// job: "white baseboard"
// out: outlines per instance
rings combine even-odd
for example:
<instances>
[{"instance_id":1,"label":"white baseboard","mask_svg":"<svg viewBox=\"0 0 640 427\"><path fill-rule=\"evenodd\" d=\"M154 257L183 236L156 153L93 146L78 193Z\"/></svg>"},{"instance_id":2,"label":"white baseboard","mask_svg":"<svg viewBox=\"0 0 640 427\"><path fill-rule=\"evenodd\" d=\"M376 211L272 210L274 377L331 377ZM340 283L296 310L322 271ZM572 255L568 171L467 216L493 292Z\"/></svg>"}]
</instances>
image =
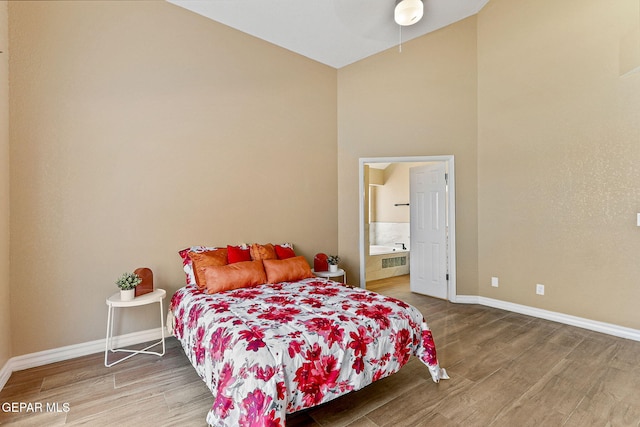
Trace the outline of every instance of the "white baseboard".
<instances>
[{"instance_id":1,"label":"white baseboard","mask_svg":"<svg viewBox=\"0 0 640 427\"><path fill-rule=\"evenodd\" d=\"M565 314L532 307L489 298L480 296L473 296L457 295L455 299L455 303L478 304L540 318L586 329L636 341L640 341L640 330L625 327Z\"/></svg>"},{"instance_id":2,"label":"white baseboard","mask_svg":"<svg viewBox=\"0 0 640 427\"><path fill-rule=\"evenodd\" d=\"M74 358L105 351L105 338L93 341L58 348L14 357L8 360L6 364L0 370L0 391L4 387L13 372L40 366ZM113 337L113 347L124 347L155 340L159 340L162 335L161 327L147 330Z\"/></svg>"},{"instance_id":3,"label":"white baseboard","mask_svg":"<svg viewBox=\"0 0 640 427\"><path fill-rule=\"evenodd\" d=\"M12 371L9 365L10 365L10 359L0 370L0 392L9 379L12 373Z\"/></svg>"},{"instance_id":4,"label":"white baseboard","mask_svg":"<svg viewBox=\"0 0 640 427\"><path fill-rule=\"evenodd\" d=\"M477 304L505 310L561 323L636 341L640 341L640 330L625 327L532 307L480 296L456 295L454 303L471 304ZM105 351L105 338L93 341L24 355L10 358L0 371L0 391L4 386L13 372L96 353ZM122 335L113 338L115 347L131 346L140 343L161 339L161 331L159 327L149 330Z\"/></svg>"}]
</instances>

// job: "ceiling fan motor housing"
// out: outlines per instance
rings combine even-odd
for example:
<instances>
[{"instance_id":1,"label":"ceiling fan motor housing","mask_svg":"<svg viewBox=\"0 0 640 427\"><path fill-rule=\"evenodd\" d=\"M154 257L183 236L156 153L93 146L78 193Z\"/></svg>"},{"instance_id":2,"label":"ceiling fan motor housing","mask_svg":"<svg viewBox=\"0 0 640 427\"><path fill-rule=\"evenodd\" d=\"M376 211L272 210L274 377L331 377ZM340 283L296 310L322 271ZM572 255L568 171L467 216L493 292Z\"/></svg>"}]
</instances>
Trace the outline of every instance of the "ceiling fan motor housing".
<instances>
[{"instance_id":1,"label":"ceiling fan motor housing","mask_svg":"<svg viewBox=\"0 0 640 427\"><path fill-rule=\"evenodd\" d=\"M412 25L420 21L423 15L424 8L422 0L401 0L396 5L394 12L394 18L397 24L404 26Z\"/></svg>"}]
</instances>

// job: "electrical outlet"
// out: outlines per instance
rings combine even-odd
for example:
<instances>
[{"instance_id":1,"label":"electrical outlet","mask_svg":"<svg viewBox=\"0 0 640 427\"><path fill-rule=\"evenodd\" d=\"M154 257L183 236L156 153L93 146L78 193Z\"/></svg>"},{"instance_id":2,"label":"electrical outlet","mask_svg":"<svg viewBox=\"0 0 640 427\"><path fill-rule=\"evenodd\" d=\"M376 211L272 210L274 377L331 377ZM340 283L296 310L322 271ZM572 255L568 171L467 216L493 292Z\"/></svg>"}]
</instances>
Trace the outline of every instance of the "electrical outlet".
<instances>
[{"instance_id":1,"label":"electrical outlet","mask_svg":"<svg viewBox=\"0 0 640 427\"><path fill-rule=\"evenodd\" d=\"M536 287L536 294L540 295L544 295L545 293L545 288L543 284L537 284Z\"/></svg>"},{"instance_id":2,"label":"electrical outlet","mask_svg":"<svg viewBox=\"0 0 640 427\"><path fill-rule=\"evenodd\" d=\"M499 285L499 281L498 277L492 277L491 280L491 286L494 287L498 287Z\"/></svg>"}]
</instances>

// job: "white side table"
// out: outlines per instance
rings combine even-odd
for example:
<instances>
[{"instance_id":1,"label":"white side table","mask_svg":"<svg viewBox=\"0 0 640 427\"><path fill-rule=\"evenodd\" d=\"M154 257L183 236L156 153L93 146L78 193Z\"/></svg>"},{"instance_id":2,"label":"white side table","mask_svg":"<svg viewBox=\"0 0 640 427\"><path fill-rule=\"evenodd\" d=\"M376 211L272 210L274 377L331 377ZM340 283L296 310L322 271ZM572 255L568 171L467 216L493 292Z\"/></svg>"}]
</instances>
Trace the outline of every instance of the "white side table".
<instances>
[{"instance_id":1,"label":"white side table","mask_svg":"<svg viewBox=\"0 0 640 427\"><path fill-rule=\"evenodd\" d=\"M106 299L106 303L108 306L108 313L105 349L105 366L110 367L125 360L137 354L150 354L160 356L165 355L165 341L163 317L163 300L166 295L166 291L162 289L157 289L152 292L137 297L129 301L122 301L119 292ZM160 323L162 336L161 340L150 345L141 350L135 350L123 348L114 349L112 344L113 332L113 312L115 307L125 308L145 305L159 302L160 308ZM110 363L108 363L108 353L123 352L132 353L127 356ZM162 353L154 351L147 351L151 348L162 343Z\"/></svg>"},{"instance_id":2,"label":"white side table","mask_svg":"<svg viewBox=\"0 0 640 427\"><path fill-rule=\"evenodd\" d=\"M312 273L318 277L326 278L343 277L343 283L346 284L347 282L346 271L340 268L333 272L331 271L316 271L312 268Z\"/></svg>"}]
</instances>

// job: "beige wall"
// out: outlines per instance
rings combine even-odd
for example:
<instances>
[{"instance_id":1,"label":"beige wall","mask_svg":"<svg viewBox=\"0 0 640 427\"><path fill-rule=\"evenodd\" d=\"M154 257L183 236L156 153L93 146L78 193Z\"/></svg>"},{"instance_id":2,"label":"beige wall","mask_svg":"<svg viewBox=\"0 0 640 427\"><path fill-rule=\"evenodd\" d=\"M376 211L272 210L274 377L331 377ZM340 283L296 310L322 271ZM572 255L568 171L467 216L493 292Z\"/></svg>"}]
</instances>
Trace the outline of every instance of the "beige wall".
<instances>
[{"instance_id":1,"label":"beige wall","mask_svg":"<svg viewBox=\"0 0 640 427\"><path fill-rule=\"evenodd\" d=\"M338 149L340 253L348 264L350 277L358 277L358 223L357 162L359 157L455 154L456 158L458 293L483 296L640 329L635 302L640 299L640 264L636 259L640 249L636 213L640 212L640 161L640 73L623 75L640 66L640 21L637 0L628 0L612 3L604 0L572 1L493 0L476 16L406 44L401 54L394 49L339 70L338 77L339 145ZM545 284L546 296L535 296L535 284ZM500 288L490 287L490 276L500 277Z\"/></svg>"},{"instance_id":2,"label":"beige wall","mask_svg":"<svg viewBox=\"0 0 640 427\"><path fill-rule=\"evenodd\" d=\"M640 210L640 119L640 73L620 77L640 65L640 26L637 0L605 1L491 0L480 14L405 44L336 71L163 2L9 2L11 147L11 272L8 265L8 232L0 230L0 317L11 313L12 348L9 354L9 319L0 319L0 367L8 357L103 338L106 315L105 297L116 291L113 281L121 272L145 265L155 270L157 284L172 293L183 281L176 251L186 245L289 240L305 255L339 252L352 284L358 284L358 158L365 157L456 155L458 294L484 296L640 329L637 313L640 241L634 219ZM124 332L154 327L153 314L143 310L125 319ZM0 135L0 163L8 165L6 136ZM7 197L2 197L0 223L9 221ZM535 296L535 283L546 284L546 296ZM0 192L10 184L7 174L0 175ZM6 65L0 67L0 85L7 82ZM490 276L500 277L500 288L490 287Z\"/></svg>"},{"instance_id":3,"label":"beige wall","mask_svg":"<svg viewBox=\"0 0 640 427\"><path fill-rule=\"evenodd\" d=\"M456 180L458 289L461 294L477 294L477 235L476 80L476 17L472 17L424 37L403 44L402 54L395 48L338 70L338 118L339 249L351 283L355 285L359 275L359 218L358 175L359 157L455 155Z\"/></svg>"},{"instance_id":4,"label":"beige wall","mask_svg":"<svg viewBox=\"0 0 640 427\"><path fill-rule=\"evenodd\" d=\"M11 356L11 332L10 315L11 311L10 300L10 274L9 267L10 263L9 214L9 136L8 65L8 1L0 1L0 52L0 100L0 370Z\"/></svg>"},{"instance_id":5,"label":"beige wall","mask_svg":"<svg viewBox=\"0 0 640 427\"><path fill-rule=\"evenodd\" d=\"M317 251L337 252L336 70L211 21L165 2L9 2L11 95L11 305L13 356L104 338L106 320L105 298L117 291L114 282L121 273L143 265L153 269L157 285L172 294L185 281L177 251L187 245L290 241L310 260ZM156 327L157 306L124 313L122 333ZM2 207L0 220L7 219ZM3 269L0 284L7 277Z\"/></svg>"},{"instance_id":6,"label":"beige wall","mask_svg":"<svg viewBox=\"0 0 640 427\"><path fill-rule=\"evenodd\" d=\"M577 0L491 0L478 16L478 161L479 295L639 329L638 304L640 297L640 229L636 225L636 214L640 209L640 74L621 77L640 50L638 0ZM546 296L535 296L536 283L545 284ZM499 276L500 288L490 287L490 276ZM636 38L629 46L629 37Z\"/></svg>"}]
</instances>

